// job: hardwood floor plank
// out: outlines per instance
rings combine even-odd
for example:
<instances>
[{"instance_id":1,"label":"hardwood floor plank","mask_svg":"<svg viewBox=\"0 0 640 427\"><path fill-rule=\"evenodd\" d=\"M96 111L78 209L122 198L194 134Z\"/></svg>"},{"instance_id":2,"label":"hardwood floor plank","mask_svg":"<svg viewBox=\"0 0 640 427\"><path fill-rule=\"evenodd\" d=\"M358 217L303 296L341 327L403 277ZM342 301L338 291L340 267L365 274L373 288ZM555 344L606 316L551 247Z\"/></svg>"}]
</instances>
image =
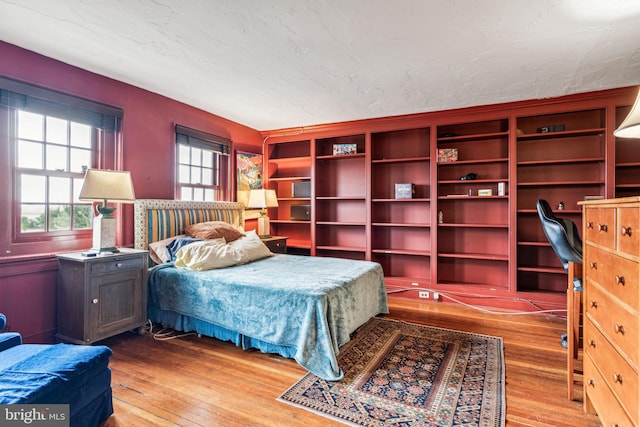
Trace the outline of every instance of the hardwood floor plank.
<instances>
[{"instance_id":1,"label":"hardwood floor plank","mask_svg":"<svg viewBox=\"0 0 640 427\"><path fill-rule=\"evenodd\" d=\"M111 362L115 414L104 427L153 426L295 426L314 427L344 425L304 410L275 400L307 372L294 361L256 351L246 351L229 343L195 335L168 341L156 341L150 335L122 334L104 341L114 352ZM390 297L390 318L439 327L503 337L506 373L506 426L600 426L597 417L584 413L581 402L569 401L566 397L566 350L560 346L560 335L565 329L565 320L551 315L509 315L485 313L451 303L428 303Z\"/></svg>"}]
</instances>

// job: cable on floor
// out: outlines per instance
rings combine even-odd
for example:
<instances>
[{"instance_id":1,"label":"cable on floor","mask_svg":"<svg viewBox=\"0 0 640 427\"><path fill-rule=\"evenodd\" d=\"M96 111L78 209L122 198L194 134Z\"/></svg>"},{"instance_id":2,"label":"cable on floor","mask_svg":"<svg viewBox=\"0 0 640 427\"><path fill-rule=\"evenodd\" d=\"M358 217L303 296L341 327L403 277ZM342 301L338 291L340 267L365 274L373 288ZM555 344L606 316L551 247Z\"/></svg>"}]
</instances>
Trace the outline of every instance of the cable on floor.
<instances>
[{"instance_id":1,"label":"cable on floor","mask_svg":"<svg viewBox=\"0 0 640 427\"><path fill-rule=\"evenodd\" d=\"M488 314L505 315L545 314L554 314L559 312L566 313L567 309L552 309L546 310L540 309L534 302L524 299L518 298L514 301L527 303L536 308L536 311L495 311L471 304L466 303L455 298L452 295L469 297L474 298L501 299L500 297L488 295L471 295L437 291L429 288L419 287L412 287L408 288L402 288L387 291L387 294L419 290L431 292L436 292L442 296L456 303Z\"/></svg>"},{"instance_id":2,"label":"cable on floor","mask_svg":"<svg viewBox=\"0 0 640 427\"><path fill-rule=\"evenodd\" d=\"M165 341L188 336L197 335L199 338L201 335L195 332L179 333L172 328L163 328L155 332L153 330L154 326L151 320L149 318L147 321L148 323L146 329L152 336L154 340L161 341Z\"/></svg>"}]
</instances>

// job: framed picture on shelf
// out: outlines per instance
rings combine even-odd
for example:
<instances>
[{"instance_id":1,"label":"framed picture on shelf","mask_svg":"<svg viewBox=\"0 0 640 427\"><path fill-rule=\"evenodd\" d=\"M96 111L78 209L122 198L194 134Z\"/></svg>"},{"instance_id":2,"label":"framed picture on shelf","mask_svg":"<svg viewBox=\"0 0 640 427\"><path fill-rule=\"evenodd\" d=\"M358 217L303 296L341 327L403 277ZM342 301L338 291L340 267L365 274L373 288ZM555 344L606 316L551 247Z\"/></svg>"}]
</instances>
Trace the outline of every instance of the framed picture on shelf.
<instances>
[{"instance_id":1,"label":"framed picture on shelf","mask_svg":"<svg viewBox=\"0 0 640 427\"><path fill-rule=\"evenodd\" d=\"M456 148L446 148L444 149L439 149L437 150L438 158L438 162L441 163L445 163L456 162L458 159L458 149Z\"/></svg>"},{"instance_id":2,"label":"framed picture on shelf","mask_svg":"<svg viewBox=\"0 0 640 427\"><path fill-rule=\"evenodd\" d=\"M395 199L410 199L414 198L415 194L415 185L411 183L395 183Z\"/></svg>"},{"instance_id":3,"label":"framed picture on shelf","mask_svg":"<svg viewBox=\"0 0 640 427\"><path fill-rule=\"evenodd\" d=\"M349 143L351 144L333 144L333 155L342 155L357 154L357 144L353 144Z\"/></svg>"},{"instance_id":4,"label":"framed picture on shelf","mask_svg":"<svg viewBox=\"0 0 640 427\"><path fill-rule=\"evenodd\" d=\"M250 190L255 189L259 189L263 187L263 156L260 154L240 151L236 151L237 185L237 200L246 207L248 203Z\"/></svg>"}]
</instances>

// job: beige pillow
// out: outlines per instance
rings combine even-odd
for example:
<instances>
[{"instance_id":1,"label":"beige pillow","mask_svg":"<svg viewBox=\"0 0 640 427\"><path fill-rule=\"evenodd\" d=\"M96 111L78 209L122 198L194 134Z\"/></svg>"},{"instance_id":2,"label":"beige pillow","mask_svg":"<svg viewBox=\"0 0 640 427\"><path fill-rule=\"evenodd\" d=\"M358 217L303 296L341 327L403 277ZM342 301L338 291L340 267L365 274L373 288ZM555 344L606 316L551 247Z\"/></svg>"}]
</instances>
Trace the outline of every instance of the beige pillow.
<instances>
[{"instance_id":1,"label":"beige pillow","mask_svg":"<svg viewBox=\"0 0 640 427\"><path fill-rule=\"evenodd\" d=\"M206 240L211 239L224 238L228 243L238 239L243 236L243 233L238 230L228 223L221 221L209 221L211 222L206 222L188 225L184 230L186 234L192 237Z\"/></svg>"},{"instance_id":2,"label":"beige pillow","mask_svg":"<svg viewBox=\"0 0 640 427\"><path fill-rule=\"evenodd\" d=\"M245 233L243 237L228 244L229 246L242 253L242 259L241 263L247 263L267 257L272 256L273 254L256 233L254 229Z\"/></svg>"},{"instance_id":3,"label":"beige pillow","mask_svg":"<svg viewBox=\"0 0 640 427\"><path fill-rule=\"evenodd\" d=\"M187 268L192 270L201 271L223 268L235 265L242 262L242 252L235 249L225 243L224 239L220 238L219 239L207 240L196 242L183 247L177 253L174 265L178 268Z\"/></svg>"},{"instance_id":4,"label":"beige pillow","mask_svg":"<svg viewBox=\"0 0 640 427\"><path fill-rule=\"evenodd\" d=\"M149 255L152 260L157 264L162 264L168 262L170 258L170 255L167 246L176 239L179 238L186 237L186 235L183 234L175 236L159 241L153 242L148 244L149 250Z\"/></svg>"}]
</instances>

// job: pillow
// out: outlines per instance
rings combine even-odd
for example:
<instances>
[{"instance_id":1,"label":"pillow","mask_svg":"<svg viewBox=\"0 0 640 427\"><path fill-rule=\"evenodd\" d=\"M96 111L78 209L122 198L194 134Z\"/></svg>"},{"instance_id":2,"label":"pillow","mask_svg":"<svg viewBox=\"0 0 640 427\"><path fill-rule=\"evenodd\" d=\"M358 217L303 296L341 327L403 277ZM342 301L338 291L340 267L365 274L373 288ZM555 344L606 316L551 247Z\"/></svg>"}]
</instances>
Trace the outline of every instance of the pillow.
<instances>
[{"instance_id":1,"label":"pillow","mask_svg":"<svg viewBox=\"0 0 640 427\"><path fill-rule=\"evenodd\" d=\"M273 254L256 233L254 229L245 233L243 237L230 243L229 246L241 252L242 252L242 263L246 263L258 260L266 257L273 256Z\"/></svg>"},{"instance_id":2,"label":"pillow","mask_svg":"<svg viewBox=\"0 0 640 427\"><path fill-rule=\"evenodd\" d=\"M188 268L193 270L200 271L229 267L234 265L243 264L274 255L257 235L255 231L251 231L239 239L227 244L223 238L200 241L181 247L177 252L174 265L178 268Z\"/></svg>"},{"instance_id":3,"label":"pillow","mask_svg":"<svg viewBox=\"0 0 640 427\"><path fill-rule=\"evenodd\" d=\"M204 240L192 237L186 236L174 240L167 245L167 249L169 256L169 261L173 263L176 259L176 255L179 250L183 247L191 244L197 242Z\"/></svg>"},{"instance_id":4,"label":"pillow","mask_svg":"<svg viewBox=\"0 0 640 427\"><path fill-rule=\"evenodd\" d=\"M216 239L201 241L185 246L179 249L176 255L175 266L178 268L187 268L198 271L202 271L227 267L242 263L242 251L237 250L228 245L223 238Z\"/></svg>"},{"instance_id":5,"label":"pillow","mask_svg":"<svg viewBox=\"0 0 640 427\"><path fill-rule=\"evenodd\" d=\"M149 255L152 260L157 264L162 264L168 262L170 259L170 255L167 246L175 240L179 238L187 237L182 233L181 235L175 236L155 242L149 243Z\"/></svg>"},{"instance_id":6,"label":"pillow","mask_svg":"<svg viewBox=\"0 0 640 427\"><path fill-rule=\"evenodd\" d=\"M206 222L188 225L184 230L185 234L189 235L189 236L205 240L210 239L224 238L228 243L238 239L244 235L241 232L228 223L221 221L209 221L211 222Z\"/></svg>"}]
</instances>

